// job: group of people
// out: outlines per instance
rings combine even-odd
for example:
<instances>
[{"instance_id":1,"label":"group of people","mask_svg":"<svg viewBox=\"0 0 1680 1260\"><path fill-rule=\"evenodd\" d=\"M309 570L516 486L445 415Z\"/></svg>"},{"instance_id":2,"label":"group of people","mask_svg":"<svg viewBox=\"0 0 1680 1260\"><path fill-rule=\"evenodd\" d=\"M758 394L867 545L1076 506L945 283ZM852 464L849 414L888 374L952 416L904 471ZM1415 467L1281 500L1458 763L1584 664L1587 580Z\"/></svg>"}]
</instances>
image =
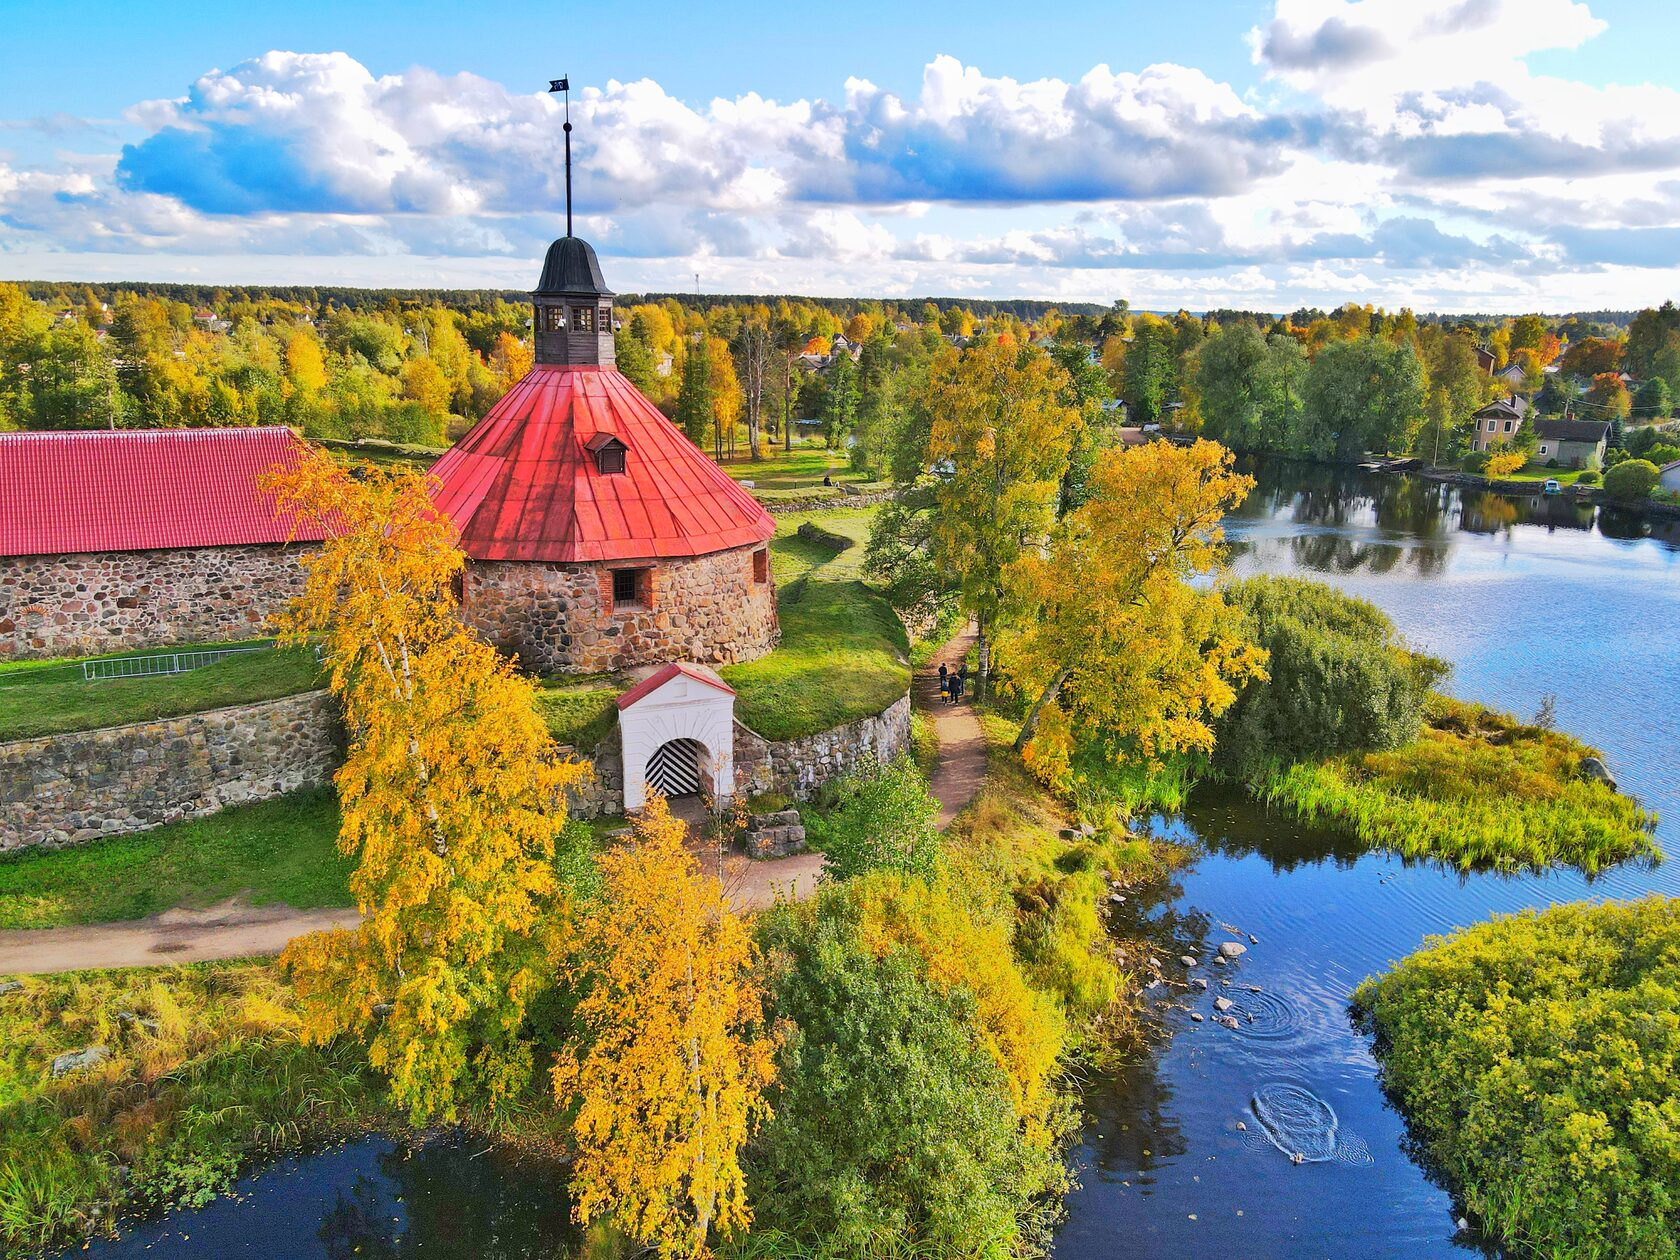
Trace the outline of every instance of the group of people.
<instances>
[{"instance_id":1,"label":"group of people","mask_svg":"<svg viewBox=\"0 0 1680 1260\"><path fill-rule=\"evenodd\" d=\"M953 672L944 662L939 665L940 693L943 702L949 704L958 703L963 699L966 687L967 673L967 665L965 661L959 663Z\"/></svg>"}]
</instances>

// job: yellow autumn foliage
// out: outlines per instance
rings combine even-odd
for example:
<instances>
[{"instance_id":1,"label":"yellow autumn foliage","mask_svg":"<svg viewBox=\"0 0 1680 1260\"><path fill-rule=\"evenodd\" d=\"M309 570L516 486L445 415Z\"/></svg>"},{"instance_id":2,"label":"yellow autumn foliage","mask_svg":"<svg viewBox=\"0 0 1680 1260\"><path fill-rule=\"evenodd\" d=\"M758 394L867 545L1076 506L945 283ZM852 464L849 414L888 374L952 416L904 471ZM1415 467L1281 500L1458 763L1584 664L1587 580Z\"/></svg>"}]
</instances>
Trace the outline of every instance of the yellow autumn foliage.
<instances>
[{"instance_id":1,"label":"yellow autumn foliage","mask_svg":"<svg viewBox=\"0 0 1680 1260\"><path fill-rule=\"evenodd\" d=\"M566 822L564 790L587 773L586 767L560 758L536 709L534 687L504 658L474 636L458 617L451 585L464 564L452 524L433 509L425 477L409 470L349 469L318 453L292 471L272 474L265 481L283 514L320 525L326 536L319 549L304 556L304 591L278 622L282 641L317 646L349 730L348 758L336 777L342 812L339 848L360 861L349 882L363 918L357 929L317 933L292 941L280 959L297 988L304 1040L319 1043L349 1031L367 1041L369 1062L389 1076L393 1099L417 1118L453 1118L468 1083L489 1108L500 1106L530 1079L530 1048L518 1035L530 997L551 982L550 945L563 895L554 872L555 842Z\"/></svg>"},{"instance_id":2,"label":"yellow autumn foliage","mask_svg":"<svg viewBox=\"0 0 1680 1260\"><path fill-rule=\"evenodd\" d=\"M721 887L683 847L686 827L657 795L632 818L633 838L600 858L604 893L576 923L569 979L583 989L575 1016L588 1034L586 1047L565 1047L553 1068L553 1089L562 1105L575 1105L576 1158L571 1188L580 1222L610 1214L632 1235L672 1258L706 1257L710 1238L743 1230L750 1222L740 1152L768 1108L764 1093L774 1077L773 1041L761 1033L762 994L753 972L755 950L747 927L729 908Z\"/></svg>"},{"instance_id":3,"label":"yellow autumn foliage","mask_svg":"<svg viewBox=\"0 0 1680 1260\"><path fill-rule=\"evenodd\" d=\"M1484 471L1489 479L1499 479L1510 475L1520 470L1526 463L1526 456L1518 451L1502 451L1491 456Z\"/></svg>"},{"instance_id":4,"label":"yellow autumn foliage","mask_svg":"<svg viewBox=\"0 0 1680 1260\"><path fill-rule=\"evenodd\" d=\"M1186 448L1162 442L1104 452L1091 472L1091 500L1065 517L1047 549L1026 551L1010 569L1010 580L1031 615L1007 648L1007 665L1018 687L1036 699L1018 742L1042 781L1065 787L1073 728L1120 742L1150 762L1172 752L1211 750L1214 738L1211 720L1235 702L1238 683L1264 675L1266 653L1243 638L1238 620L1216 591L1192 583L1221 571L1224 557L1221 518L1254 483L1233 470L1231 453L1215 442L1199 441Z\"/></svg>"},{"instance_id":5,"label":"yellow autumn foliage","mask_svg":"<svg viewBox=\"0 0 1680 1260\"><path fill-rule=\"evenodd\" d=\"M860 941L873 957L884 957L897 948L907 948L924 961L928 980L939 990L965 989L974 1000L984 1048L1004 1071L1027 1139L1041 1149L1055 1141L1054 1120L1057 1100L1053 1077L1066 1040L1066 1020L1054 999L1027 984L1012 949L1010 922L984 913L975 900L944 878L933 883L882 873L849 880L846 888L858 908Z\"/></svg>"}]
</instances>

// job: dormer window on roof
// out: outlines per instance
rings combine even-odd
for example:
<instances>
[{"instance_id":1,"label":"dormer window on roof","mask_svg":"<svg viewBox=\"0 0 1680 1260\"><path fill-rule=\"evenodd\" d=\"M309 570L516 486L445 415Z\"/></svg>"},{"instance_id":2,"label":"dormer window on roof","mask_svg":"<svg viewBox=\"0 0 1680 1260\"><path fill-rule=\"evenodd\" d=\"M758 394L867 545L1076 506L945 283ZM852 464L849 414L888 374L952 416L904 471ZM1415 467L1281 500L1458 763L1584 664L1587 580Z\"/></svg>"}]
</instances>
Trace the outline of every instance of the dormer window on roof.
<instances>
[{"instance_id":1,"label":"dormer window on roof","mask_svg":"<svg viewBox=\"0 0 1680 1260\"><path fill-rule=\"evenodd\" d=\"M598 472L605 474L623 474L626 470L626 455L628 448L626 444L613 435L606 433L598 433L585 444L587 449L594 455Z\"/></svg>"}]
</instances>

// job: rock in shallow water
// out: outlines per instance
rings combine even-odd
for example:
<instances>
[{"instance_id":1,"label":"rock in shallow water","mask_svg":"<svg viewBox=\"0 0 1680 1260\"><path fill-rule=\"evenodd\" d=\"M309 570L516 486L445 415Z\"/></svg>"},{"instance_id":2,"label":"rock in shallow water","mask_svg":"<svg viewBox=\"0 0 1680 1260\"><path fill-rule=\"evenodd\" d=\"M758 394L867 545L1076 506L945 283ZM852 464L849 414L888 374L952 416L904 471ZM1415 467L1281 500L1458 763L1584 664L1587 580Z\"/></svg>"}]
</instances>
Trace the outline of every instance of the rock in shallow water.
<instances>
[{"instance_id":1,"label":"rock in shallow water","mask_svg":"<svg viewBox=\"0 0 1680 1260\"><path fill-rule=\"evenodd\" d=\"M1239 942L1231 941L1225 941L1218 946L1219 954L1226 959L1235 959L1246 952L1247 947Z\"/></svg>"}]
</instances>

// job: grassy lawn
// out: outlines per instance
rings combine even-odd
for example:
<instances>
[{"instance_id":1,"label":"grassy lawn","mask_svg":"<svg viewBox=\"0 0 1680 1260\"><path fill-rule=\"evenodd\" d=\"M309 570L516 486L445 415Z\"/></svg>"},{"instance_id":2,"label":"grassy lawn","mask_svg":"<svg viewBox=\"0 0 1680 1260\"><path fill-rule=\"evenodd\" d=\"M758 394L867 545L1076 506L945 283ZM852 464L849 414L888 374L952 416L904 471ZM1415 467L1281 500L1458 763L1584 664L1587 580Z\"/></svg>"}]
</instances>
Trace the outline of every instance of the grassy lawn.
<instances>
[{"instance_id":1,"label":"grassy lawn","mask_svg":"<svg viewBox=\"0 0 1680 1260\"><path fill-rule=\"evenodd\" d=\"M772 741L801 737L884 710L906 692L910 677L907 636L897 616L881 596L858 581L806 580L782 586L778 606L783 636L779 649L756 661L725 667L719 673L738 692L737 716L749 727Z\"/></svg>"},{"instance_id":2,"label":"grassy lawn","mask_svg":"<svg viewBox=\"0 0 1680 1260\"><path fill-rule=\"evenodd\" d=\"M576 748L582 756L587 756L614 727L616 718L616 699L625 686L579 686L576 681L561 675L539 681L537 706L556 742Z\"/></svg>"},{"instance_id":3,"label":"grassy lawn","mask_svg":"<svg viewBox=\"0 0 1680 1260\"><path fill-rule=\"evenodd\" d=\"M885 488L885 483L873 482L867 475L851 471L845 451L829 450L817 444L798 445L791 453L784 453L779 446L769 449L766 458L755 462L740 456L721 465L726 474L739 481L751 481L754 495L773 507L778 499L806 498L824 494L838 495ZM834 484L826 488L822 483L826 474Z\"/></svg>"},{"instance_id":4,"label":"grassy lawn","mask_svg":"<svg viewBox=\"0 0 1680 1260\"><path fill-rule=\"evenodd\" d=\"M346 881L352 866L335 852L339 810L332 790L324 788L230 809L208 817L56 851L36 851L0 859L0 929L36 928L140 918L179 906L204 906L245 891L255 903L281 902L301 909L352 904Z\"/></svg>"},{"instance_id":5,"label":"grassy lawn","mask_svg":"<svg viewBox=\"0 0 1680 1260\"><path fill-rule=\"evenodd\" d=\"M287 649L242 654L187 673L146 678L84 681L78 663L24 662L0 665L0 740L11 740L157 719L301 693L323 685L318 665L307 650ZM115 659L152 655L170 649L152 649L87 659ZM229 647L243 644L206 644L187 647Z\"/></svg>"},{"instance_id":6,"label":"grassy lawn","mask_svg":"<svg viewBox=\"0 0 1680 1260\"><path fill-rule=\"evenodd\" d=\"M773 576L779 585L807 575L821 580L849 581L863 578L862 567L871 524L877 510L873 508L834 508L777 514L776 533L770 545ZM825 532L851 540L852 546L843 550L818 542L812 542L798 536L798 528L809 522Z\"/></svg>"},{"instance_id":7,"label":"grassy lawn","mask_svg":"<svg viewBox=\"0 0 1680 1260\"><path fill-rule=\"evenodd\" d=\"M1549 479L1556 479L1562 487L1573 486L1583 470L1576 469L1548 468L1542 465L1530 464L1515 472L1496 479L1500 481L1530 481L1542 484Z\"/></svg>"}]
</instances>

